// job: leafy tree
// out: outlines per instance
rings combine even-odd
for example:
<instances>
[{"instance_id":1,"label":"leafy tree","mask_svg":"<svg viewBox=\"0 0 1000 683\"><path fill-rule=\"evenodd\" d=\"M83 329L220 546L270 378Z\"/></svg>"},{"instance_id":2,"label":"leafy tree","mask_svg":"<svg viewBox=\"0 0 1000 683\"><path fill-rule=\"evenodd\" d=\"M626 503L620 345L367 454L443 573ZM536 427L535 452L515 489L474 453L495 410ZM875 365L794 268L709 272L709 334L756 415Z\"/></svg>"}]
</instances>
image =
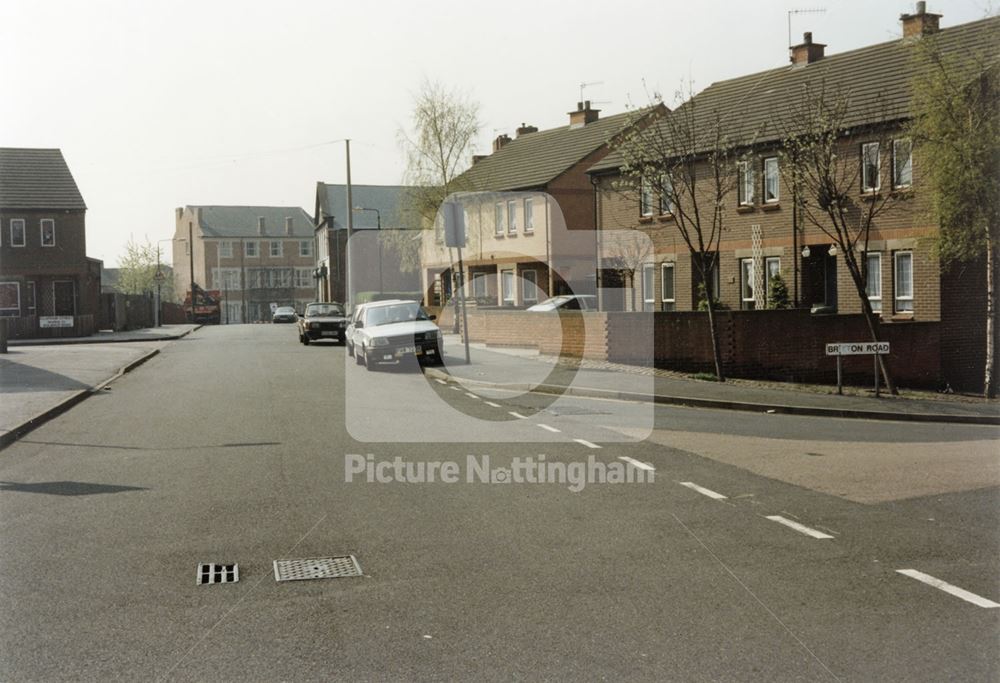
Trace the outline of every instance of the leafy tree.
<instances>
[{"instance_id":1,"label":"leafy tree","mask_svg":"<svg viewBox=\"0 0 1000 683\"><path fill-rule=\"evenodd\" d=\"M768 286L767 301L767 308L772 309L787 309L791 307L791 303L788 288L780 273L776 273L771 276Z\"/></svg>"},{"instance_id":2,"label":"leafy tree","mask_svg":"<svg viewBox=\"0 0 1000 683\"><path fill-rule=\"evenodd\" d=\"M147 241L143 243L138 243L130 239L126 246L124 255L119 262L119 273L117 290L125 294L141 294L155 292L157 285L155 277L160 254L158 246ZM161 300L170 301L173 297L173 287L172 278L167 277L161 284Z\"/></svg>"},{"instance_id":3,"label":"leafy tree","mask_svg":"<svg viewBox=\"0 0 1000 683\"><path fill-rule=\"evenodd\" d=\"M1000 235L1000 76L994 47L990 56L973 52L945 53L933 36L924 36L916 52L919 68L913 84L913 119L910 135L921 145L920 168L929 181L933 217L940 227L937 245L943 267L986 261L986 355L984 371L984 396L996 397L995 351L997 296L996 278L998 241ZM993 45L1000 43L1000 35L994 35Z\"/></svg>"}]
</instances>

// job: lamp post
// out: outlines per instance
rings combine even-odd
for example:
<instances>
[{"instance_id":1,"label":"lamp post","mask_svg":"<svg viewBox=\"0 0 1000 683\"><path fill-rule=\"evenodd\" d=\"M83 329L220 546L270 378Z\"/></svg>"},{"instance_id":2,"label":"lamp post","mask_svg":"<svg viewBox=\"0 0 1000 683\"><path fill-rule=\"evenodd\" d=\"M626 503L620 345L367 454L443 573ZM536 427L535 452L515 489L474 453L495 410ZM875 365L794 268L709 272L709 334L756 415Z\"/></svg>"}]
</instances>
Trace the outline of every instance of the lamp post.
<instances>
[{"instance_id":1,"label":"lamp post","mask_svg":"<svg viewBox=\"0 0 1000 683\"><path fill-rule=\"evenodd\" d=\"M161 287L165 277L161 270L160 253L160 249L159 245L163 242L168 241L172 242L174 238L165 238L157 241L156 248L156 255L157 259L154 280L156 283L156 295L154 315L154 327L159 327L161 323Z\"/></svg>"},{"instance_id":2,"label":"lamp post","mask_svg":"<svg viewBox=\"0 0 1000 683\"><path fill-rule=\"evenodd\" d=\"M377 221L378 238L379 281L379 294L383 294L383 273L382 254L381 231L381 222L380 211L375 208L370 208L358 206L353 208L356 211L368 211L376 213Z\"/></svg>"}]
</instances>

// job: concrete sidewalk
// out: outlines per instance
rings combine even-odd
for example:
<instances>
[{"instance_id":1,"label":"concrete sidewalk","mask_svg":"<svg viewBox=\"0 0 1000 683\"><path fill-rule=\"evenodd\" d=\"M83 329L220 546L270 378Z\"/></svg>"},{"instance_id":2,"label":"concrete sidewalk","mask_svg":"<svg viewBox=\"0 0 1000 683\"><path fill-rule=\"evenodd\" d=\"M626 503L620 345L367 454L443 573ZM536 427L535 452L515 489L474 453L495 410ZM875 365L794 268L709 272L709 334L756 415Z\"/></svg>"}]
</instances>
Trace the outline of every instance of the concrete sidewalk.
<instances>
[{"instance_id":1,"label":"concrete sidewalk","mask_svg":"<svg viewBox=\"0 0 1000 683\"><path fill-rule=\"evenodd\" d=\"M530 389L541 392L645 401L699 407L835 417L1000 425L1000 401L962 400L930 393L917 397L901 397L865 395L836 395L834 386L826 393L745 380L737 380L721 383L685 378L679 374L620 364L584 361L576 368L528 349L495 348L476 343L470 344L472 365L464 365L464 349L458 335L445 335L446 367L442 370L429 369L428 373L442 379L457 380L465 384L477 383L522 391Z\"/></svg>"},{"instance_id":2,"label":"concrete sidewalk","mask_svg":"<svg viewBox=\"0 0 1000 683\"><path fill-rule=\"evenodd\" d=\"M44 346L74 344L99 344L173 340L181 337L202 326L197 324L178 324L120 332L100 331L91 336L41 339L8 340L8 347L33 346Z\"/></svg>"},{"instance_id":3,"label":"concrete sidewalk","mask_svg":"<svg viewBox=\"0 0 1000 683\"><path fill-rule=\"evenodd\" d=\"M134 332L98 335L107 340L100 342L87 337L84 343L72 339L56 340L36 340L50 342L45 344L29 343L10 348L7 354L0 355L0 449L46 421L60 414L95 393L112 380L136 367L158 353L165 345L199 327L194 325L179 325Z\"/></svg>"}]
</instances>

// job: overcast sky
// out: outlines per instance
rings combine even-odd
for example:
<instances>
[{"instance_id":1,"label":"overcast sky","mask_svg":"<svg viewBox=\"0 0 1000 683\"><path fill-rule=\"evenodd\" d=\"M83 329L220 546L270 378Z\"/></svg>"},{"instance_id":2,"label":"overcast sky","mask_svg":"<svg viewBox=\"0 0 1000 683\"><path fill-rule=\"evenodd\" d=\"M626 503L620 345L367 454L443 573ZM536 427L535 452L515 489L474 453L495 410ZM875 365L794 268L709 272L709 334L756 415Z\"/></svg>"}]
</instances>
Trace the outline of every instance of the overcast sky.
<instances>
[{"instance_id":1,"label":"overcast sky","mask_svg":"<svg viewBox=\"0 0 1000 683\"><path fill-rule=\"evenodd\" d=\"M173 235L175 207L187 204L298 205L312 215L316 181L345 182L344 143L331 141L352 138L352 182L370 184L400 184L403 168L396 132L407 124L413 93L425 77L462 89L481 105L482 130L477 152L489 152L491 139L525 122L544 128L565 125L586 81L584 96L609 114L649 102L649 92L672 93L688 78L698 91L712 82L787 64L788 9L825 8L825 12L791 16L793 43L807 30L832 54L900 37L899 14L913 11L914 3L885 0L634 1L428 2L385 0L377 2L295 1L279 3L220 1L0 0L0 146L61 148L88 205L87 253L113 267L129 238L154 241ZM991 12L991 0L929 0L928 10L942 14L942 27L979 19Z\"/></svg>"}]
</instances>

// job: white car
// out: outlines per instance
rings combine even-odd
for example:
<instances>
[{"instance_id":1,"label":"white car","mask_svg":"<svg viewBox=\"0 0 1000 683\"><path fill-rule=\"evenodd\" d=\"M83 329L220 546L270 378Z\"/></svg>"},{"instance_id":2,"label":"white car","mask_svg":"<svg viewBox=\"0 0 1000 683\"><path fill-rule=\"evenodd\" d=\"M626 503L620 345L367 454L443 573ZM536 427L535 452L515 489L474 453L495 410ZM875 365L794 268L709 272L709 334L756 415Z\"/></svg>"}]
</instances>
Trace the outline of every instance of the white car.
<instances>
[{"instance_id":1,"label":"white car","mask_svg":"<svg viewBox=\"0 0 1000 683\"><path fill-rule=\"evenodd\" d=\"M365 303L351 323L352 328L350 342L351 351L357 363L364 365L370 370L383 363L398 363L406 358L415 358L419 361L441 363L442 340L439 328L416 301L393 300Z\"/></svg>"},{"instance_id":2,"label":"white car","mask_svg":"<svg viewBox=\"0 0 1000 683\"><path fill-rule=\"evenodd\" d=\"M555 311L572 310L595 311L599 308L596 295L560 295L545 300L529 307L525 310L534 312L545 311Z\"/></svg>"}]
</instances>

